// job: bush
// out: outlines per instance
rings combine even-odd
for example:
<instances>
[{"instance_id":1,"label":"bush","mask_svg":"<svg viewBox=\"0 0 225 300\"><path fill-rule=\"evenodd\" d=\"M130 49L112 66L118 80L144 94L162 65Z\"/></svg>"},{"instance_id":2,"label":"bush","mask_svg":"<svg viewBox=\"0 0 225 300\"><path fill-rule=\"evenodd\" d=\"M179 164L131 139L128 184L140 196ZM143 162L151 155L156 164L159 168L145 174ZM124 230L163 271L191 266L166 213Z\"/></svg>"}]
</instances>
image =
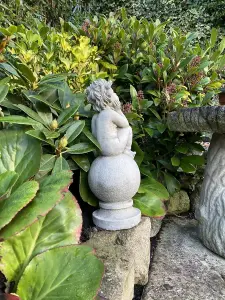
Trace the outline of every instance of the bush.
<instances>
[{"instance_id":1,"label":"bush","mask_svg":"<svg viewBox=\"0 0 225 300\"><path fill-rule=\"evenodd\" d=\"M154 0L136 1L132 0L124 1L123 0L117 1L99 1L93 0L89 2L89 9L95 14L96 12L106 14L106 15L111 12L115 12L118 8L125 7L127 10L130 16L135 16L139 18L144 17L149 19L165 21L170 20L172 26L177 26L185 31L198 31L200 37L208 37L207 32L210 28L220 26L222 31L225 18L225 4L223 0L181 0L174 0L170 1L166 0L160 0L156 1Z\"/></svg>"},{"instance_id":2,"label":"bush","mask_svg":"<svg viewBox=\"0 0 225 300\"><path fill-rule=\"evenodd\" d=\"M167 113L180 107L209 105L214 96L218 93L223 81L220 77L225 65L225 57L224 53L225 39L222 40L218 48L216 44L218 32L213 28L209 41L202 47L196 42L197 34L190 33L186 35L180 31L172 28L166 29L167 22L148 22L145 18L139 21L134 17L127 17L126 12L122 9L122 15L111 16L107 18L101 17L92 19L85 32L81 27L81 34L89 36L93 45L97 46L102 53L102 58L108 62L108 66L112 66L110 73L114 81L114 86L124 104L124 110L132 126L134 134L134 140L133 147L137 154L136 158L139 164L143 177L154 178L164 183L171 195L180 188L185 173L189 174L189 183L200 166L204 164L202 154L204 150L200 143L202 138L197 134L181 134L168 131L166 123Z\"/></svg>"}]
</instances>

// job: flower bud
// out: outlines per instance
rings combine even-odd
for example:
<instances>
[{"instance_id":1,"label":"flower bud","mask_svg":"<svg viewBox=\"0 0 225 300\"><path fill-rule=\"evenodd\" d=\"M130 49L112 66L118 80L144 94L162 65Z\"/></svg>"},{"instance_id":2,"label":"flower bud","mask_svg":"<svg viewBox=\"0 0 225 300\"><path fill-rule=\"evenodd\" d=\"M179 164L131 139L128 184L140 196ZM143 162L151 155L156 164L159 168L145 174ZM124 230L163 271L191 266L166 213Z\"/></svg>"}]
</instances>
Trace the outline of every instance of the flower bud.
<instances>
[{"instance_id":1,"label":"flower bud","mask_svg":"<svg viewBox=\"0 0 225 300\"><path fill-rule=\"evenodd\" d=\"M68 143L68 141L66 137L67 136L63 136L60 140L59 145L59 149L62 149L66 147Z\"/></svg>"},{"instance_id":2,"label":"flower bud","mask_svg":"<svg viewBox=\"0 0 225 300\"><path fill-rule=\"evenodd\" d=\"M79 113L77 112L74 117L74 120L79 120Z\"/></svg>"},{"instance_id":3,"label":"flower bud","mask_svg":"<svg viewBox=\"0 0 225 300\"><path fill-rule=\"evenodd\" d=\"M53 131L54 130L58 128L58 123L56 119L54 119L51 123L50 127Z\"/></svg>"}]
</instances>

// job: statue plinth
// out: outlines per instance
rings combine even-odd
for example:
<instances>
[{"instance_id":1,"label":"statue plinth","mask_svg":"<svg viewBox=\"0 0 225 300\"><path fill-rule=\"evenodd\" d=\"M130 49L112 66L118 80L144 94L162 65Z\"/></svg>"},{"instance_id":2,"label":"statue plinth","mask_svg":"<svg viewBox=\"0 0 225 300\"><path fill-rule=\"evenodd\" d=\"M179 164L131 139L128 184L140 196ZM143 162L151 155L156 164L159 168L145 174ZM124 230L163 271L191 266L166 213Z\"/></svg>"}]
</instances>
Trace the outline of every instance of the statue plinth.
<instances>
[{"instance_id":1,"label":"statue plinth","mask_svg":"<svg viewBox=\"0 0 225 300\"><path fill-rule=\"evenodd\" d=\"M100 200L99 205L101 208L93 213L93 221L95 225L104 229L111 230L127 229L135 226L140 222L141 216L140 210L133 207L133 202L132 198L136 193L140 184L140 173L137 165L133 158L126 154L122 154L114 156L100 156L94 161L89 172L89 178L88 176L89 185L92 191Z\"/></svg>"}]
</instances>

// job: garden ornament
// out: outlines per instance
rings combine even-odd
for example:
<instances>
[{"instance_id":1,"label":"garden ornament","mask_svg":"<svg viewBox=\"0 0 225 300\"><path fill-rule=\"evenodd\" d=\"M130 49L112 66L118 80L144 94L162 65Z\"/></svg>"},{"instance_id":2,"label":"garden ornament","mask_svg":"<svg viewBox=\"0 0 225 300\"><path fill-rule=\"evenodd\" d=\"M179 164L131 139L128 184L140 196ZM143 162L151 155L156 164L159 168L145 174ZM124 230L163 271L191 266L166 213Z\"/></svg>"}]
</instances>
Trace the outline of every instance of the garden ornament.
<instances>
[{"instance_id":1,"label":"garden ornament","mask_svg":"<svg viewBox=\"0 0 225 300\"><path fill-rule=\"evenodd\" d=\"M140 222L141 218L141 213L139 209L133 207L133 202L132 198L136 193L140 185L140 171L134 159L135 153L131 151L132 139L132 130L125 116L121 110L121 105L118 96L111 88L112 82L101 79L97 79L86 89L88 102L92 104L93 108L97 113L92 117L92 132L98 141L101 147L101 155L95 159L91 166L88 177L89 186L92 191L99 200L100 209L93 212L93 221L96 226L108 230L116 230L132 228Z\"/></svg>"},{"instance_id":2,"label":"garden ornament","mask_svg":"<svg viewBox=\"0 0 225 300\"><path fill-rule=\"evenodd\" d=\"M168 125L170 130L184 132L212 132L213 136L210 145L207 156L207 165L205 169L203 184L201 188L200 201L196 205L195 215L199 223L199 236L205 246L214 252L225 258L225 106L206 106L205 107L189 108L181 109L175 112L171 112L168 117Z\"/></svg>"}]
</instances>

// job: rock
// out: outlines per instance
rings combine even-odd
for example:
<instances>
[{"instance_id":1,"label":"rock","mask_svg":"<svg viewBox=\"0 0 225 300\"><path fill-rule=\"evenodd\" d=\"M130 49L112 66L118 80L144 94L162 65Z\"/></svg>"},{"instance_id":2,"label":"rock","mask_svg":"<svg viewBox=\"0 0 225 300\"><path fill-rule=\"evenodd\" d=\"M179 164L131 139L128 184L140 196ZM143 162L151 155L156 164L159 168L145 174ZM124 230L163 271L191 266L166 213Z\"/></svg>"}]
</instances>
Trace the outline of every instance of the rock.
<instances>
[{"instance_id":1,"label":"rock","mask_svg":"<svg viewBox=\"0 0 225 300\"><path fill-rule=\"evenodd\" d=\"M150 269L149 281L143 293L142 300L203 300L225 300L225 260L205 248L198 238L197 233L197 221L194 220L171 217L166 222L161 233L159 241L153 257L152 265Z\"/></svg>"},{"instance_id":2,"label":"rock","mask_svg":"<svg viewBox=\"0 0 225 300\"><path fill-rule=\"evenodd\" d=\"M152 237L156 236L159 232L161 228L162 224L162 219L156 218L150 218L151 220L151 232L150 237Z\"/></svg>"},{"instance_id":3,"label":"rock","mask_svg":"<svg viewBox=\"0 0 225 300\"><path fill-rule=\"evenodd\" d=\"M194 191L191 192L189 196L190 200L191 211L194 213L197 205L200 203L200 194L201 190L202 182L200 182L196 184L195 187Z\"/></svg>"},{"instance_id":4,"label":"rock","mask_svg":"<svg viewBox=\"0 0 225 300\"><path fill-rule=\"evenodd\" d=\"M148 274L150 259L150 235L151 227L150 218L143 217L139 225L131 229L118 231L98 231L92 234L90 240L86 243L95 249L97 255L104 263L105 267L105 271L99 295L104 299L111 300L133 300L134 284L145 285L148 280Z\"/></svg>"},{"instance_id":5,"label":"rock","mask_svg":"<svg viewBox=\"0 0 225 300\"><path fill-rule=\"evenodd\" d=\"M178 214L186 212L190 210L190 200L188 195L185 191L181 190L182 191L177 192L172 196L169 198L168 213L169 214Z\"/></svg>"}]
</instances>

